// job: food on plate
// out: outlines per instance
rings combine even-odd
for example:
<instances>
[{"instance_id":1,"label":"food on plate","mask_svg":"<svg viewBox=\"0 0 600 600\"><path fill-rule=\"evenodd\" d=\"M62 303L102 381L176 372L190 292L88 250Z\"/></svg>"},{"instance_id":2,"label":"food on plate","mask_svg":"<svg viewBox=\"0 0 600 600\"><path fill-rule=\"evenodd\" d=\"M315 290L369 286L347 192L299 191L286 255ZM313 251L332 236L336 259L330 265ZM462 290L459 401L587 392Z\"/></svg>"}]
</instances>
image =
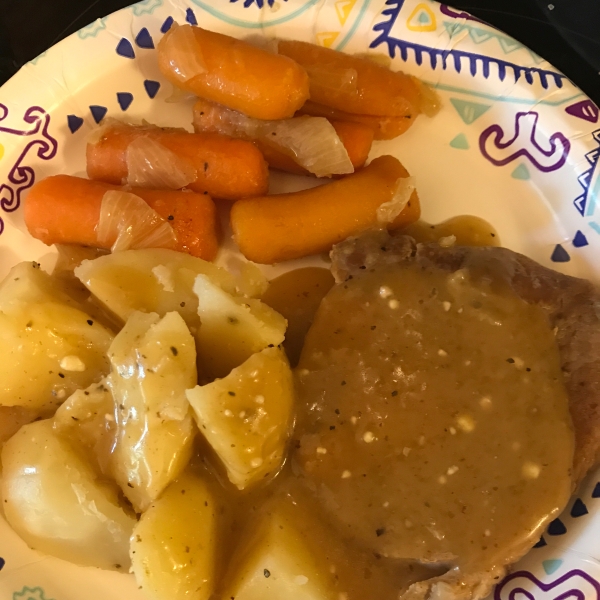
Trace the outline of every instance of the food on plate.
<instances>
[{"instance_id":1,"label":"food on plate","mask_svg":"<svg viewBox=\"0 0 600 600\"><path fill-rule=\"evenodd\" d=\"M124 323L134 311L157 313L162 316L169 312L178 311L192 331L196 331L199 325L198 306L198 298L192 289L197 275L206 274L217 285L229 293L235 293L239 283L228 271L202 259L168 249L140 249L125 251L84 260L75 269L74 273L99 302L116 316Z\"/></svg>"},{"instance_id":2,"label":"food on plate","mask_svg":"<svg viewBox=\"0 0 600 600\"><path fill-rule=\"evenodd\" d=\"M333 122L351 122L369 127L373 132L374 140L387 140L396 138L407 130L413 123L415 117L409 116L380 116L357 114L352 113L322 105L309 100L302 107L298 112L299 115L306 115L318 117L324 117Z\"/></svg>"},{"instance_id":3,"label":"food on plate","mask_svg":"<svg viewBox=\"0 0 600 600\"><path fill-rule=\"evenodd\" d=\"M205 472L197 473L190 470L185 472L167 488L160 498L154 501L136 524L131 537L131 558L132 570L138 583L149 598L156 600L193 598L197 600L209 600L216 584L217 569L222 553L220 541L224 533L222 509L218 496L214 490L216 483L210 479L210 474Z\"/></svg>"},{"instance_id":4,"label":"food on plate","mask_svg":"<svg viewBox=\"0 0 600 600\"><path fill-rule=\"evenodd\" d=\"M234 200L266 193L268 186L268 171L266 163L260 151L250 142L214 133L190 133L184 130L167 129L149 125L134 125L111 119L101 126L87 146L87 173L89 178L117 185L129 184L134 187L161 189L179 189L185 187L200 194L207 194L216 198Z\"/></svg>"},{"instance_id":5,"label":"food on plate","mask_svg":"<svg viewBox=\"0 0 600 600\"><path fill-rule=\"evenodd\" d=\"M402 229L402 233L411 237L420 243L429 243L434 242L448 246L501 246L500 239L498 232L492 225L483 219L469 215L460 215L437 224L433 224L420 220L410 224Z\"/></svg>"},{"instance_id":6,"label":"food on plate","mask_svg":"<svg viewBox=\"0 0 600 600\"><path fill-rule=\"evenodd\" d=\"M201 375L209 379L225 376L256 353L270 346L277 346L283 342L287 323L283 317L260 300L229 294L204 275L200 274L196 278L193 290L198 298L198 312L201 324L196 334L198 358Z\"/></svg>"},{"instance_id":7,"label":"food on plate","mask_svg":"<svg viewBox=\"0 0 600 600\"><path fill-rule=\"evenodd\" d=\"M187 390L187 397L194 411L196 420L203 435L224 464L229 479L240 491L252 484L274 478L281 469L293 421L294 402L293 377L284 351L280 348L270 347L253 354L242 364L224 377L206 385Z\"/></svg>"},{"instance_id":8,"label":"food on plate","mask_svg":"<svg viewBox=\"0 0 600 600\"><path fill-rule=\"evenodd\" d=\"M373 130L364 124L347 121L330 121L321 118L299 117L276 121L264 121L250 118L245 115L204 99L199 99L194 106L194 128L196 132L214 132L254 141L271 167L296 174L305 175L312 173L318 176L329 176L349 172L348 159L354 169L362 167L367 160L373 140ZM346 152L346 157L339 146L340 141Z\"/></svg>"},{"instance_id":9,"label":"food on plate","mask_svg":"<svg viewBox=\"0 0 600 600\"><path fill-rule=\"evenodd\" d=\"M317 45L301 41L282 40L278 41L278 53L292 59L306 69L310 82L310 100L315 103L352 114L395 117L408 117L413 121L421 111L421 86L414 78L401 72L395 72L368 59L350 55Z\"/></svg>"},{"instance_id":10,"label":"food on plate","mask_svg":"<svg viewBox=\"0 0 600 600\"><path fill-rule=\"evenodd\" d=\"M113 333L79 304L68 296L47 273L41 271L39 263L26 262L15 265L0 286L0 346L3 359L0 363L0 407L22 407L33 412L37 416L48 416L73 392L101 378L110 369L106 353L113 339Z\"/></svg>"},{"instance_id":11,"label":"food on plate","mask_svg":"<svg viewBox=\"0 0 600 600\"><path fill-rule=\"evenodd\" d=\"M560 275L510 251L497 248L443 248L436 244L417 246L411 238L381 232L346 241L334 248L332 269L339 284L324 298L307 338L298 368L298 418L292 462L298 465L317 502L339 529L364 547L384 556L446 565L446 574L414 585L406 597L423 598L444 593L459 597L484 597L511 564L535 544L546 525L564 508L576 484L598 459L600 415L597 388L600 329L594 307L600 296L589 282Z\"/></svg>"},{"instance_id":12,"label":"food on plate","mask_svg":"<svg viewBox=\"0 0 600 600\"><path fill-rule=\"evenodd\" d=\"M114 215L103 211L103 201L108 192L124 191L117 186L66 175L55 175L42 180L34 185L30 191L24 209L25 223L31 235L48 245L55 244L76 244L99 247L110 248L119 236L118 228L123 222L131 223L130 228L134 230L141 211L135 206L127 210L118 210ZM173 232L175 240L168 236L164 240L169 247L209 260L214 259L218 248L216 215L214 203L209 196L190 192L152 190L132 187L126 194L132 193L143 200ZM104 239L99 239L99 224L103 216L108 221L109 235ZM150 243L143 238L146 230L139 231L141 242Z\"/></svg>"},{"instance_id":13,"label":"food on plate","mask_svg":"<svg viewBox=\"0 0 600 600\"><path fill-rule=\"evenodd\" d=\"M253 262L269 264L329 251L333 245L352 235L372 227L383 226L396 229L417 220L421 214L418 196L408 172L397 159L391 156L381 156L371 161L369 165L353 175L326 185L297 192L245 199L235 203L231 211L231 225L236 243L244 256Z\"/></svg>"},{"instance_id":14,"label":"food on plate","mask_svg":"<svg viewBox=\"0 0 600 600\"><path fill-rule=\"evenodd\" d=\"M51 419L25 425L5 444L1 454L2 466L1 492L4 514L8 522L31 547L75 563L103 568L127 571L129 566L128 541L136 521L134 515L122 508L115 484L100 477L70 441L55 430Z\"/></svg>"},{"instance_id":15,"label":"food on plate","mask_svg":"<svg viewBox=\"0 0 600 600\"><path fill-rule=\"evenodd\" d=\"M306 71L295 61L226 35L187 25L171 27L158 44L158 64L163 75L175 85L198 96L221 104L255 118L268 120L291 118L309 97L309 83Z\"/></svg>"},{"instance_id":16,"label":"food on plate","mask_svg":"<svg viewBox=\"0 0 600 600\"><path fill-rule=\"evenodd\" d=\"M142 512L156 499L167 485L180 474L190 459L195 431L192 425L191 412L184 391L194 386L197 380L196 367L196 355L193 338L180 315L175 312L168 313L161 319L158 315L136 312L131 315L124 327L116 337L108 352L112 367L109 383L114 399L115 440L110 460L110 472L136 511Z\"/></svg>"}]
</instances>

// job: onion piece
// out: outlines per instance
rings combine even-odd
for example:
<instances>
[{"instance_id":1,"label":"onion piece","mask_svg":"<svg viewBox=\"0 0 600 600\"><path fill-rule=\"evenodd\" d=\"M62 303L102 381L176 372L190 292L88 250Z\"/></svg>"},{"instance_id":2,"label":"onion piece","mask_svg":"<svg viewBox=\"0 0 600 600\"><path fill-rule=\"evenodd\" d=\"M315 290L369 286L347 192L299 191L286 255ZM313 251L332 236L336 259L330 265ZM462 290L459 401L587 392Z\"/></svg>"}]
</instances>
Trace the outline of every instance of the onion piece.
<instances>
[{"instance_id":1,"label":"onion piece","mask_svg":"<svg viewBox=\"0 0 600 600\"><path fill-rule=\"evenodd\" d=\"M263 35L257 34L251 34L242 39L243 41L251 45L261 49L272 54L278 54L278 46L279 40L276 38L268 38Z\"/></svg>"},{"instance_id":2,"label":"onion piece","mask_svg":"<svg viewBox=\"0 0 600 600\"><path fill-rule=\"evenodd\" d=\"M163 38L160 43L163 47L165 55L169 57L169 64L173 72L180 81L184 83L205 72L206 72L206 66L202 50L198 42L193 29L192 25L185 25L181 26L173 24L171 28Z\"/></svg>"},{"instance_id":3,"label":"onion piece","mask_svg":"<svg viewBox=\"0 0 600 600\"><path fill-rule=\"evenodd\" d=\"M164 102L169 103L179 103L189 101L195 99L196 97L195 95L182 89L178 87L173 85L171 93L168 97L164 99Z\"/></svg>"},{"instance_id":4,"label":"onion piece","mask_svg":"<svg viewBox=\"0 0 600 600\"><path fill-rule=\"evenodd\" d=\"M77 245L55 244L58 255L57 261L52 274L53 276L59 273L72 272L85 260L92 260L108 253L103 249Z\"/></svg>"},{"instance_id":5,"label":"onion piece","mask_svg":"<svg viewBox=\"0 0 600 600\"><path fill-rule=\"evenodd\" d=\"M419 108L423 114L430 118L435 116L441 109L442 105L441 99L434 88L413 77L413 79L417 84L419 88L420 94Z\"/></svg>"},{"instance_id":6,"label":"onion piece","mask_svg":"<svg viewBox=\"0 0 600 600\"><path fill-rule=\"evenodd\" d=\"M399 178L396 183L396 188L393 196L389 201L381 204L377 210L377 219L379 223L384 224L392 223L407 205L413 192L416 189L414 177Z\"/></svg>"},{"instance_id":7,"label":"onion piece","mask_svg":"<svg viewBox=\"0 0 600 600\"><path fill-rule=\"evenodd\" d=\"M196 169L189 163L179 157L165 146L147 136L141 136L129 144L126 151L126 160L128 176L127 182L130 186L158 189L169 189L173 190L180 189L195 181L197 177Z\"/></svg>"},{"instance_id":8,"label":"onion piece","mask_svg":"<svg viewBox=\"0 0 600 600\"><path fill-rule=\"evenodd\" d=\"M330 65L325 64L316 66L306 66L305 68L309 76L311 88L313 92L317 89L335 93L353 93L357 91L358 72L354 69L343 69Z\"/></svg>"},{"instance_id":9,"label":"onion piece","mask_svg":"<svg viewBox=\"0 0 600 600\"><path fill-rule=\"evenodd\" d=\"M170 224L155 211L140 197L130 193L116 190L111 190L104 194L101 205L99 222L97 229L97 239L100 244L106 247L112 243L111 251L115 252L129 249L146 248L171 248L176 241L176 236Z\"/></svg>"},{"instance_id":10,"label":"onion piece","mask_svg":"<svg viewBox=\"0 0 600 600\"><path fill-rule=\"evenodd\" d=\"M278 121L274 121L263 129L264 140L275 144L285 151L287 150L298 164L318 177L328 177L335 174L346 174L355 172L347 151L331 123L325 117L310 117L306 116Z\"/></svg>"}]
</instances>

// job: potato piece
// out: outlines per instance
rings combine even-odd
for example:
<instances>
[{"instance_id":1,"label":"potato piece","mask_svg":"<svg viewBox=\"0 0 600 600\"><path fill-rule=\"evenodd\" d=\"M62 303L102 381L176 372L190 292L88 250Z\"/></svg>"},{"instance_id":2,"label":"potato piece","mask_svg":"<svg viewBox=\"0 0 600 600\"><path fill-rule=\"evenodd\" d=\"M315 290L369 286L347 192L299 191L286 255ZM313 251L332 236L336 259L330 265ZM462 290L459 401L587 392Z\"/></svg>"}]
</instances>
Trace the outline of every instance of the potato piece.
<instances>
[{"instance_id":1,"label":"potato piece","mask_svg":"<svg viewBox=\"0 0 600 600\"><path fill-rule=\"evenodd\" d=\"M154 600L207 600L212 594L215 584L219 535L220 506L207 479L190 473L185 473L169 486L158 500L154 501L142 516L131 537L131 561L136 580L148 597Z\"/></svg>"},{"instance_id":2,"label":"potato piece","mask_svg":"<svg viewBox=\"0 0 600 600\"><path fill-rule=\"evenodd\" d=\"M42 415L48 415L73 391L87 386L107 373L109 366L106 352L113 338L112 332L83 310L80 305L61 290L58 282L39 269L38 263L22 263L14 267L0 286L0 354L3 359L0 364L0 406L21 406Z\"/></svg>"},{"instance_id":3,"label":"potato piece","mask_svg":"<svg viewBox=\"0 0 600 600\"><path fill-rule=\"evenodd\" d=\"M198 298L198 312L201 324L196 336L199 364L205 375L211 378L226 376L232 369L240 365L253 354L270 345L277 346L283 342L287 322L282 316L259 300L231 296L216 285L206 275L198 275L193 288Z\"/></svg>"},{"instance_id":4,"label":"potato piece","mask_svg":"<svg viewBox=\"0 0 600 600\"><path fill-rule=\"evenodd\" d=\"M8 440L23 426L35 420L38 416L37 411L33 411L29 409L21 407L16 407L0 406L0 452L4 444ZM1 475L1 467L0 472Z\"/></svg>"},{"instance_id":5,"label":"potato piece","mask_svg":"<svg viewBox=\"0 0 600 600\"><path fill-rule=\"evenodd\" d=\"M77 444L86 454L88 461L96 467L99 472L110 475L110 461L116 437L115 404L109 383L104 379L98 383L94 383L85 390L78 390L67 399L57 410L54 417L54 424L55 430Z\"/></svg>"},{"instance_id":6,"label":"potato piece","mask_svg":"<svg viewBox=\"0 0 600 600\"><path fill-rule=\"evenodd\" d=\"M4 513L9 523L30 546L41 551L75 563L109 569L127 570L129 564L128 541L135 524L134 517L126 513L119 504L116 487L98 479L94 471L68 442L54 430L51 419L25 425L5 445L2 452L3 477L1 490Z\"/></svg>"},{"instance_id":7,"label":"potato piece","mask_svg":"<svg viewBox=\"0 0 600 600\"><path fill-rule=\"evenodd\" d=\"M219 596L224 600L232 598L236 600L336 600L341 596L336 593L332 576L327 573L328 564L318 552L318 548L309 545L302 534L303 520L298 520L283 503L275 503L262 519L250 526L236 550L225 577L225 591Z\"/></svg>"},{"instance_id":8,"label":"potato piece","mask_svg":"<svg viewBox=\"0 0 600 600\"><path fill-rule=\"evenodd\" d=\"M267 477L276 475L281 467L287 440L291 431L294 396L292 374L284 351L279 348L269 348L253 355L239 367L235 369L225 378L204 386L198 386L186 392L189 401L193 408L199 428L225 465L230 481L240 489Z\"/></svg>"},{"instance_id":9,"label":"potato piece","mask_svg":"<svg viewBox=\"0 0 600 600\"><path fill-rule=\"evenodd\" d=\"M116 414L117 434L111 461L112 474L136 510L142 512L184 468L190 458L194 433L190 408L185 395L185 390L194 386L197 380L195 362L196 358L194 340L179 313L171 312L161 319L154 313L149 314L134 312L111 346L109 355L113 368L110 383L118 410Z\"/></svg>"},{"instance_id":10,"label":"potato piece","mask_svg":"<svg viewBox=\"0 0 600 600\"><path fill-rule=\"evenodd\" d=\"M171 311L179 312L188 325L194 328L198 326L198 300L192 289L195 277L201 273L206 275L219 286L231 293L235 293L236 289L234 278L226 271L207 261L182 253L166 249L141 249L125 251L105 256L92 260L85 260L75 270L76 275L103 305L125 322L134 311L155 312L162 316Z\"/></svg>"}]
</instances>

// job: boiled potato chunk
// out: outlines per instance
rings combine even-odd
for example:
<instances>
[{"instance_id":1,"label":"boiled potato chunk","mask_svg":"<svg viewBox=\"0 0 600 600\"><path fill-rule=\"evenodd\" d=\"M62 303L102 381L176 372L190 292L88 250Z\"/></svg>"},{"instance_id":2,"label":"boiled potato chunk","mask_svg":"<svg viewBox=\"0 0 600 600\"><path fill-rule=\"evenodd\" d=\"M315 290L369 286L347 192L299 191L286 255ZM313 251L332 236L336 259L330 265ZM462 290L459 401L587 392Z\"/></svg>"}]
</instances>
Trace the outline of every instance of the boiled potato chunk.
<instances>
[{"instance_id":1,"label":"boiled potato chunk","mask_svg":"<svg viewBox=\"0 0 600 600\"><path fill-rule=\"evenodd\" d=\"M225 577L225 590L220 596L221 600L283 600L337 600L338 596L328 569L327 561L321 556L318 548L308 545L307 538L301 534L305 519L300 519L282 503L275 503L263 518L249 527L235 552Z\"/></svg>"},{"instance_id":2,"label":"boiled potato chunk","mask_svg":"<svg viewBox=\"0 0 600 600\"><path fill-rule=\"evenodd\" d=\"M167 313L162 319L155 313L149 314L134 312L110 347L109 355L113 369L110 381L117 409L116 415L116 443L112 456L112 473L124 493L138 512L142 512L184 468L190 458L194 433L192 416L184 391L194 386L197 380L195 363L196 357L194 341L182 317L176 312Z\"/></svg>"},{"instance_id":3,"label":"boiled potato chunk","mask_svg":"<svg viewBox=\"0 0 600 600\"><path fill-rule=\"evenodd\" d=\"M56 431L73 441L84 451L89 462L95 466L99 472L110 475L110 460L116 437L115 404L109 383L106 378L97 383L93 384L85 390L77 390L59 407L54 416L54 426Z\"/></svg>"},{"instance_id":4,"label":"boiled potato chunk","mask_svg":"<svg viewBox=\"0 0 600 600\"><path fill-rule=\"evenodd\" d=\"M136 522L134 517L123 510L118 501L118 488L98 479L97 475L68 441L55 431L51 420L43 420L23 426L4 446L2 453L3 476L1 485L2 503L7 521L30 547L75 563L109 569L127 570L129 563L128 548L130 535Z\"/></svg>"},{"instance_id":5,"label":"boiled potato chunk","mask_svg":"<svg viewBox=\"0 0 600 600\"><path fill-rule=\"evenodd\" d=\"M99 301L122 320L126 321L134 311L155 312L162 316L171 311L178 311L190 327L197 327L198 323L197 308L198 300L192 289L197 274L205 274L219 286L228 291L235 292L236 287L232 276L226 271L207 261L182 253L166 249L137 249L111 254L91 260L85 260L75 270L76 275Z\"/></svg>"},{"instance_id":6,"label":"boiled potato chunk","mask_svg":"<svg viewBox=\"0 0 600 600\"><path fill-rule=\"evenodd\" d=\"M277 346L283 342L287 321L275 311L259 300L232 296L212 282L207 276L198 275L193 288L198 298L198 312L201 324L196 336L199 364L204 374L209 378L224 377L234 368L239 366L253 354L260 351L270 345Z\"/></svg>"},{"instance_id":7,"label":"boiled potato chunk","mask_svg":"<svg viewBox=\"0 0 600 600\"><path fill-rule=\"evenodd\" d=\"M131 537L131 555L132 569L138 583L151 600L207 600L211 595L215 585L219 532L220 507L207 478L185 473L169 486L158 500L154 501L142 516Z\"/></svg>"},{"instance_id":8,"label":"boiled potato chunk","mask_svg":"<svg viewBox=\"0 0 600 600\"><path fill-rule=\"evenodd\" d=\"M20 406L44 415L50 414L65 398L77 389L86 387L108 372L109 362L105 354L113 339L112 332L80 308L78 304L61 291L54 280L32 263L24 263L13 268L0 287L0 401L1 406Z\"/></svg>"},{"instance_id":9,"label":"boiled potato chunk","mask_svg":"<svg viewBox=\"0 0 600 600\"><path fill-rule=\"evenodd\" d=\"M268 348L254 355L224 378L204 386L198 386L186 392L200 430L225 465L230 481L240 489L244 489L251 484L277 474L282 464L287 440L291 430L294 398L292 374L284 352L279 348Z\"/></svg>"}]
</instances>

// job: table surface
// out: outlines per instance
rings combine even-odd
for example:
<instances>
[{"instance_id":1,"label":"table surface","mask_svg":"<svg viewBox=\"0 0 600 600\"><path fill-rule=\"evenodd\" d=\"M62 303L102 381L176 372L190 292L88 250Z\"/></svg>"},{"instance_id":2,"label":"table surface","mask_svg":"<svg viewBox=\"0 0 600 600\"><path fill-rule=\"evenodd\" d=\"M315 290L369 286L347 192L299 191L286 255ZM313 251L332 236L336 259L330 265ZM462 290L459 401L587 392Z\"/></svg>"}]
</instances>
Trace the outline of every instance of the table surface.
<instances>
[{"instance_id":1,"label":"table surface","mask_svg":"<svg viewBox=\"0 0 600 600\"><path fill-rule=\"evenodd\" d=\"M459 9L468 11L516 38L562 71L596 102L600 105L600 0L454 0L449 3ZM96 19L130 4L128 0L0 0L0 84L14 74L19 67L65 37ZM216 3L230 0L212 0Z\"/></svg>"}]
</instances>

